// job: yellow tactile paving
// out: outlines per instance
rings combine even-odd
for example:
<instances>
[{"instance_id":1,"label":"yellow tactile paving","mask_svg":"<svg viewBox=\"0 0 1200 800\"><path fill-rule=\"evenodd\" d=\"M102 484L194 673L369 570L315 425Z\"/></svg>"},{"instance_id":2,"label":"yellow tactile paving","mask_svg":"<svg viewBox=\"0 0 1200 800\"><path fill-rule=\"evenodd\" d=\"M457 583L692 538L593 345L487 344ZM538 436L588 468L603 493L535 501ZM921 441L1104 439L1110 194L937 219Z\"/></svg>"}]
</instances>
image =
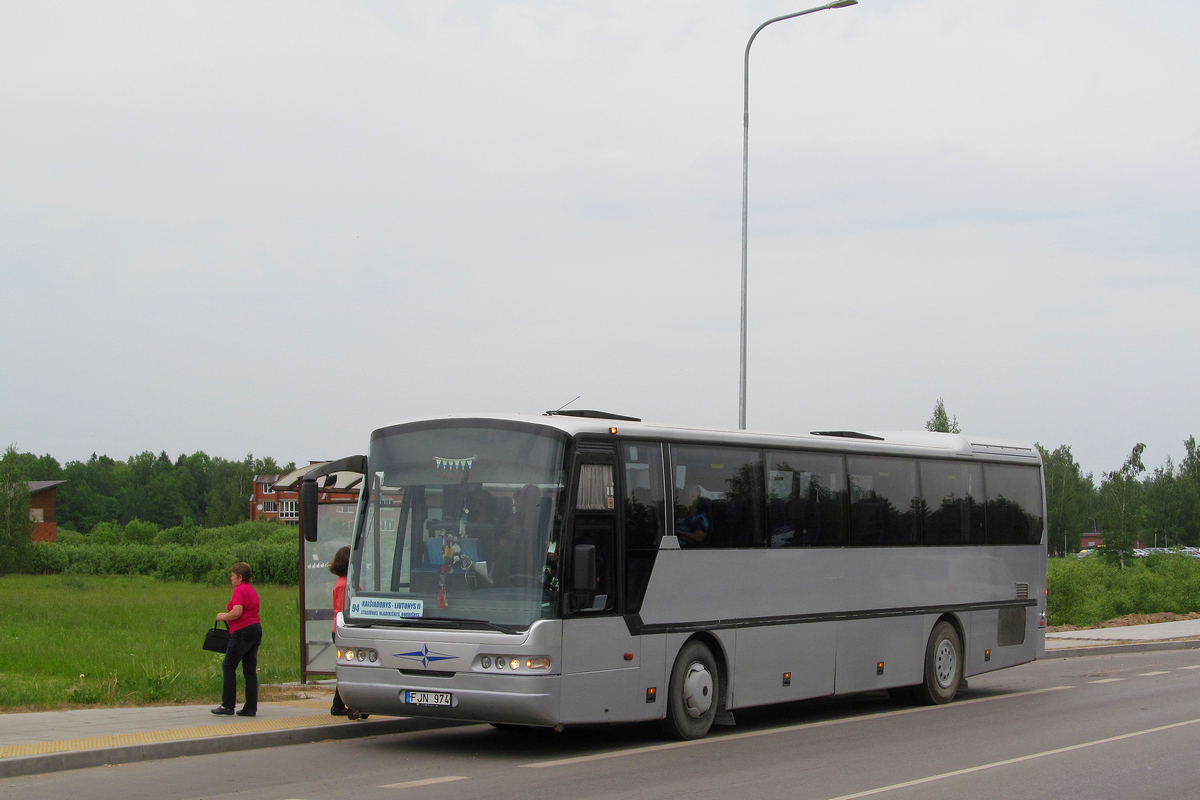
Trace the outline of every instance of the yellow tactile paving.
<instances>
[{"instance_id":1,"label":"yellow tactile paving","mask_svg":"<svg viewBox=\"0 0 1200 800\"><path fill-rule=\"evenodd\" d=\"M332 718L327 714L305 716L274 720L250 720L220 725L201 726L126 734L119 734L16 745L0 746L0 758L5 758L121 746L203 738L306 727L348 724L348 720L341 718Z\"/></svg>"}]
</instances>

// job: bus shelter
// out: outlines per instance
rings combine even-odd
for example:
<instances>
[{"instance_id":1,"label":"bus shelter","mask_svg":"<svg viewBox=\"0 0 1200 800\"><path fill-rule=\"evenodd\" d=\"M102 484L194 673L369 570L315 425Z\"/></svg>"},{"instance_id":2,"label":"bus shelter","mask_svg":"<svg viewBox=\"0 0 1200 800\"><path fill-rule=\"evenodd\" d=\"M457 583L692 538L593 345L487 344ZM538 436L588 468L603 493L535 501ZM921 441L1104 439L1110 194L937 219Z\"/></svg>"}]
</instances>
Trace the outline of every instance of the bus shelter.
<instances>
[{"instance_id":1,"label":"bus shelter","mask_svg":"<svg viewBox=\"0 0 1200 800\"><path fill-rule=\"evenodd\" d=\"M318 511L318 536L316 542L309 542L299 535L299 603L301 611L299 646L301 683L307 682L310 677L332 677L335 671L335 656L332 638L333 617L332 594L336 578L328 568L336 552L342 547L350 544L360 484L363 476L356 472L337 472L319 478ZM300 484L305 474L329 462L314 462L281 477L275 484L276 492L299 492Z\"/></svg>"}]
</instances>

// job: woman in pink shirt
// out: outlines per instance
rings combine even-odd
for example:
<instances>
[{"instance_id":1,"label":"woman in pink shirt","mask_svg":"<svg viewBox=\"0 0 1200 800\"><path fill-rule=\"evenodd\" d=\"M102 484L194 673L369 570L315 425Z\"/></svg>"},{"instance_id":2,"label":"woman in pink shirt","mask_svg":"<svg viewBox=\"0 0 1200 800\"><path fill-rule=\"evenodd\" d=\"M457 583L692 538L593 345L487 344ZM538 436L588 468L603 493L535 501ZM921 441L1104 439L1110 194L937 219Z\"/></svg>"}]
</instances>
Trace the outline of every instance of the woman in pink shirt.
<instances>
[{"instance_id":1,"label":"woman in pink shirt","mask_svg":"<svg viewBox=\"0 0 1200 800\"><path fill-rule=\"evenodd\" d=\"M245 683L245 703L237 715L252 717L256 716L258 692L257 667L257 653L262 640L262 632L259 616L260 603L258 594L251 585L252 570L250 566L242 561L232 565L230 577L234 591L225 611L216 615L217 620L227 622L231 635L223 663L223 693L222 704L211 712L217 715L235 715L236 697L236 673L239 662L242 666Z\"/></svg>"}]
</instances>

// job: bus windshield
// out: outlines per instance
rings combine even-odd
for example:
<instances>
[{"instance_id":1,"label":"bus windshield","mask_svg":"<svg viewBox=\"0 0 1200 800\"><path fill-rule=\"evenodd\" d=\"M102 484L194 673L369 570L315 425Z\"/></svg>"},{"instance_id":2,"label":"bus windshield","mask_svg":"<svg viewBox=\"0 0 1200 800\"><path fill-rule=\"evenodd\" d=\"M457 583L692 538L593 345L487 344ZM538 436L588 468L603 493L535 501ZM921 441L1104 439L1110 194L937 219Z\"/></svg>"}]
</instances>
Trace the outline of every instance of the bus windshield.
<instances>
[{"instance_id":1,"label":"bus windshield","mask_svg":"<svg viewBox=\"0 0 1200 800\"><path fill-rule=\"evenodd\" d=\"M524 630L535 620L557 615L560 521L564 484L565 437L555 431L528 426L470 426L461 422L393 428L375 433L369 455L369 472L360 498L350 575L347 585L348 622Z\"/></svg>"}]
</instances>

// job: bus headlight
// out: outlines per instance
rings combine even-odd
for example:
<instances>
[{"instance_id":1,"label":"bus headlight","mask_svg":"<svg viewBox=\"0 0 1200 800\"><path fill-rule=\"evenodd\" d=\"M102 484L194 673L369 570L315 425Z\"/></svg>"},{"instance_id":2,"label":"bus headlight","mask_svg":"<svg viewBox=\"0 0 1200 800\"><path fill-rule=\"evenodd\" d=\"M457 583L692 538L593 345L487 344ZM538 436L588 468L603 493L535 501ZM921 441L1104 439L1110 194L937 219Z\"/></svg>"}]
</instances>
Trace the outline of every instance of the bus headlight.
<instances>
[{"instance_id":1,"label":"bus headlight","mask_svg":"<svg viewBox=\"0 0 1200 800\"><path fill-rule=\"evenodd\" d=\"M514 670L518 669L520 665L519 659L513 658L509 664L510 668Z\"/></svg>"}]
</instances>

